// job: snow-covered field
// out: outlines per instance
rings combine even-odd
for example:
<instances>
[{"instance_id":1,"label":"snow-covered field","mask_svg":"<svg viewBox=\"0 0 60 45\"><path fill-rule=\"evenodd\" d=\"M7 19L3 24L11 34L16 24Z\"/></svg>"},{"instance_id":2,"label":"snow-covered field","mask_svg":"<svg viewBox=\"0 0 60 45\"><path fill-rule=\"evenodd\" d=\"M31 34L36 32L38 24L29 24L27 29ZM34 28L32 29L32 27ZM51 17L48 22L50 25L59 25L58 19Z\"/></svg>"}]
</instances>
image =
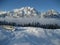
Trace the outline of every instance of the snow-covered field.
<instances>
[{"instance_id":1,"label":"snow-covered field","mask_svg":"<svg viewBox=\"0 0 60 45\"><path fill-rule=\"evenodd\" d=\"M40 28L28 27L15 27L15 30L14 31L10 31L5 29L1 27L0 28L0 45L60 45L60 29L44 29Z\"/></svg>"}]
</instances>

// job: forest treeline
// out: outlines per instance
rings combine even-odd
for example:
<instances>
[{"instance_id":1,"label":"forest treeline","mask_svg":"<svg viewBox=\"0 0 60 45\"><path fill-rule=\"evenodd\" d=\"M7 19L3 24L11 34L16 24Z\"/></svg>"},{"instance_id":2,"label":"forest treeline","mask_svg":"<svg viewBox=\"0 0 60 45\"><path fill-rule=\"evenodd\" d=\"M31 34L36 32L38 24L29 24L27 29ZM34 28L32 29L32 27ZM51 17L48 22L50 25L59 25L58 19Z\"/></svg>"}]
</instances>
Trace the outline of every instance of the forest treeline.
<instances>
[{"instance_id":1,"label":"forest treeline","mask_svg":"<svg viewBox=\"0 0 60 45\"><path fill-rule=\"evenodd\" d=\"M41 24L38 22L34 22L26 24L18 24L14 22L12 22L0 21L0 25L7 25L16 26L27 27L38 27L48 29L60 29L60 26L56 24Z\"/></svg>"}]
</instances>

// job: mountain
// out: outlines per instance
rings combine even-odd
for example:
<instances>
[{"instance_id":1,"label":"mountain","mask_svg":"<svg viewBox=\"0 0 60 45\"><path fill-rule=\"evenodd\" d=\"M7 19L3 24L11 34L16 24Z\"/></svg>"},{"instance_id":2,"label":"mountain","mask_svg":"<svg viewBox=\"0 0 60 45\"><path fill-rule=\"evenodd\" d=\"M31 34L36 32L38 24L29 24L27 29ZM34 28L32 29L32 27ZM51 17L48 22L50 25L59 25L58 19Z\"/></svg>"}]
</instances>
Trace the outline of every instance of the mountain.
<instances>
[{"instance_id":1,"label":"mountain","mask_svg":"<svg viewBox=\"0 0 60 45\"><path fill-rule=\"evenodd\" d=\"M28 7L23 7L18 9L14 9L11 11L6 11L8 12L2 11L0 11L0 17L10 16L15 17L31 17L39 15L38 11L34 8Z\"/></svg>"},{"instance_id":2,"label":"mountain","mask_svg":"<svg viewBox=\"0 0 60 45\"><path fill-rule=\"evenodd\" d=\"M3 12L5 11L0 11L0 17L10 16L13 17L36 17L49 18L60 18L60 13L57 11L53 9L43 12L41 12L41 13L34 8L30 7L22 7L22 8L11 10L13 11Z\"/></svg>"},{"instance_id":3,"label":"mountain","mask_svg":"<svg viewBox=\"0 0 60 45\"><path fill-rule=\"evenodd\" d=\"M27 7L23 7L19 9L15 9L11 11L8 13L6 14L10 14L11 17L13 14L14 18L15 16L22 17L30 17L39 15L38 12L35 8Z\"/></svg>"},{"instance_id":4,"label":"mountain","mask_svg":"<svg viewBox=\"0 0 60 45\"><path fill-rule=\"evenodd\" d=\"M55 11L57 10L52 9L45 12L42 12L41 15L41 17L50 18L60 18L60 16L59 12Z\"/></svg>"}]
</instances>

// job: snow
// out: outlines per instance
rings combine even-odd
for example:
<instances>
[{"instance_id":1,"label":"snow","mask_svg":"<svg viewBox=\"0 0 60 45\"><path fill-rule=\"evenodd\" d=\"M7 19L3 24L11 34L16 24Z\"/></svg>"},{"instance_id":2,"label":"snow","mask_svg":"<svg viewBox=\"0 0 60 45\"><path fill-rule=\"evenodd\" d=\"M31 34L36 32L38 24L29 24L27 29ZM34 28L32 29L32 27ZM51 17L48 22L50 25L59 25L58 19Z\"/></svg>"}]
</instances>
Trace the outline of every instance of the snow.
<instances>
[{"instance_id":1,"label":"snow","mask_svg":"<svg viewBox=\"0 0 60 45\"><path fill-rule=\"evenodd\" d=\"M60 45L60 29L53 29L55 30L51 29L44 29L40 28L28 27L17 27L15 28L19 28L19 29L12 32L4 29L2 28L0 28L0 45Z\"/></svg>"},{"instance_id":2,"label":"snow","mask_svg":"<svg viewBox=\"0 0 60 45\"><path fill-rule=\"evenodd\" d=\"M11 31L13 29L9 30L8 29L6 30L6 29L4 29L3 27L0 27L0 45L60 45L60 29L43 29L43 28L36 28L36 27L15 27L13 31ZM5 17L0 17L0 21L5 21L9 23L16 23L16 24L22 24L23 26L24 24L29 24L29 23L32 24L33 23L39 22L40 24L42 24L42 25L46 25L46 24L53 24L54 26L56 24L60 26L60 17L59 16L60 16L60 14L54 10L49 10L48 12L45 12L40 14L40 13L38 13L38 11L36 11L34 8L31 8L31 7L22 7L21 9L15 9L11 11L8 11L8 13L6 13L6 14L4 13L6 16ZM45 18L44 16L47 16L48 18ZM57 18L54 17L55 15ZM3 13L1 15L3 14ZM52 14L54 14L52 15ZM49 18L50 17L50 18ZM59 17L59 18L58 18Z\"/></svg>"},{"instance_id":3,"label":"snow","mask_svg":"<svg viewBox=\"0 0 60 45\"><path fill-rule=\"evenodd\" d=\"M22 25L27 24L31 23L30 24L39 22L39 23L44 25L49 24L55 25L56 24L60 26L60 19L53 18L49 18L48 20L48 18L44 18L34 17L25 17L21 18L23 17L18 18L20 17L16 18L8 16L4 17L6 18L0 18L0 21L5 21L10 23L14 23L13 22L17 24L22 24Z\"/></svg>"},{"instance_id":4,"label":"snow","mask_svg":"<svg viewBox=\"0 0 60 45\"><path fill-rule=\"evenodd\" d=\"M5 11L0 11L0 15L3 14L8 13Z\"/></svg>"},{"instance_id":5,"label":"snow","mask_svg":"<svg viewBox=\"0 0 60 45\"><path fill-rule=\"evenodd\" d=\"M33 16L31 15L35 16L35 14L38 15L36 10L34 8L28 7L23 7L19 9L17 9L11 10L14 12L13 15L18 14L16 15L21 17L21 15L25 17L26 16Z\"/></svg>"},{"instance_id":6,"label":"snow","mask_svg":"<svg viewBox=\"0 0 60 45\"><path fill-rule=\"evenodd\" d=\"M46 18L60 18L60 13L57 11L53 9L47 10L49 11L41 12L41 13L34 8L32 7L23 7L18 9L14 9L11 11L6 11L8 12L4 11L0 11L1 16L2 15L5 14L7 16L11 16L15 17L13 16L18 17L30 17L34 16L32 17L36 16Z\"/></svg>"},{"instance_id":7,"label":"snow","mask_svg":"<svg viewBox=\"0 0 60 45\"><path fill-rule=\"evenodd\" d=\"M39 23L44 25L48 24L52 24L55 25L56 24L60 26L60 22L59 24L60 20L60 16L59 12L55 11L57 10L52 9L45 12L42 12L40 15L40 11L39 13L35 8L29 7L22 7L22 8L11 10L13 11L8 11L5 15L7 16L3 17L4 15L0 17L0 21L5 21L10 23L13 22L17 24L23 24L21 25L32 23L30 24L34 23L39 22ZM52 16L52 14L53 14L53 15Z\"/></svg>"}]
</instances>

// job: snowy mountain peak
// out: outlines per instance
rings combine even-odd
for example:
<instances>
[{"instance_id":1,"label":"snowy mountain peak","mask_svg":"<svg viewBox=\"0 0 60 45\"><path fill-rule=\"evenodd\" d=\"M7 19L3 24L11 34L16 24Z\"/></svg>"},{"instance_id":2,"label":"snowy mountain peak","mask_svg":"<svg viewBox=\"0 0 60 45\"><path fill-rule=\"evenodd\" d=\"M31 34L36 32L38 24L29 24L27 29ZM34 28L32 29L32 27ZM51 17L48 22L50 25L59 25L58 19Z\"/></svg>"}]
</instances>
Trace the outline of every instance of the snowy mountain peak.
<instances>
[{"instance_id":1,"label":"snowy mountain peak","mask_svg":"<svg viewBox=\"0 0 60 45\"><path fill-rule=\"evenodd\" d=\"M23 7L19 9L15 9L12 11L16 12L21 11L36 11L36 9L35 8L27 7Z\"/></svg>"},{"instance_id":2,"label":"snowy mountain peak","mask_svg":"<svg viewBox=\"0 0 60 45\"><path fill-rule=\"evenodd\" d=\"M38 15L38 11L34 8L28 7L23 7L19 9L15 9L12 11L10 12L13 13L14 16L34 16Z\"/></svg>"},{"instance_id":3,"label":"snowy mountain peak","mask_svg":"<svg viewBox=\"0 0 60 45\"><path fill-rule=\"evenodd\" d=\"M49 19L49 17L56 18L54 17L60 18L60 13L53 9L49 10L45 12L39 13L41 12L38 12L35 8L31 7L22 7L22 8L11 10L13 11L4 12L6 11L1 11L0 14L1 16L0 17L10 16L13 17L40 17L40 16L44 18L44 17L48 17Z\"/></svg>"},{"instance_id":4,"label":"snowy mountain peak","mask_svg":"<svg viewBox=\"0 0 60 45\"><path fill-rule=\"evenodd\" d=\"M56 10L52 9L50 10L48 10L47 13L49 15L58 15L59 14Z\"/></svg>"},{"instance_id":5,"label":"snowy mountain peak","mask_svg":"<svg viewBox=\"0 0 60 45\"><path fill-rule=\"evenodd\" d=\"M43 12L41 13L41 17L42 17L45 18L43 17L48 18L60 18L60 16L59 12L55 11L57 10L52 9L50 10L49 10L45 12Z\"/></svg>"}]
</instances>

